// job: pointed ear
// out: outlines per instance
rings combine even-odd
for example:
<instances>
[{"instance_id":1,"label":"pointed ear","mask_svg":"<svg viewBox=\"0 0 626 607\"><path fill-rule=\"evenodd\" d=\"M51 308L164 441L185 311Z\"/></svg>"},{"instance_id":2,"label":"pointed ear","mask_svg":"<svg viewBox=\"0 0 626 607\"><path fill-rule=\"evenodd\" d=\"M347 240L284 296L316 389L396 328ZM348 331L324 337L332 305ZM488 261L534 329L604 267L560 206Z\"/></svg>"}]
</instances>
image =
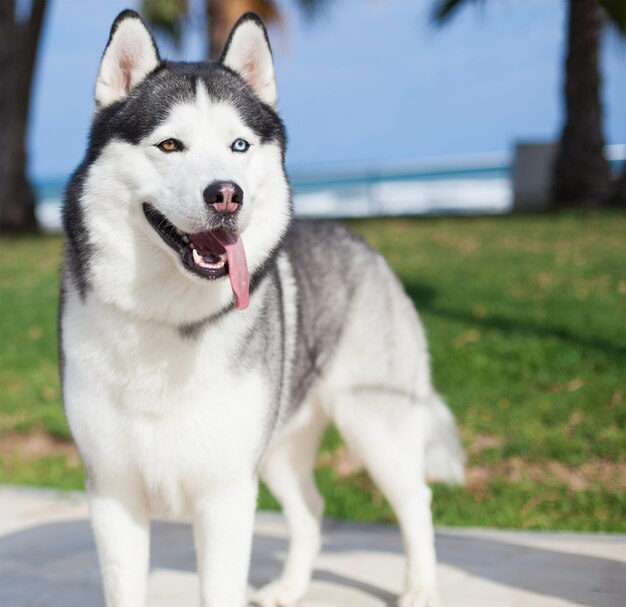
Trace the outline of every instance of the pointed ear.
<instances>
[{"instance_id":1,"label":"pointed ear","mask_svg":"<svg viewBox=\"0 0 626 607\"><path fill-rule=\"evenodd\" d=\"M141 82L152 71L159 65L160 57L154 40L141 18L135 11L126 10L118 15L112 26L108 43L102 58L95 89L95 103L100 107L106 106L127 96L132 88Z\"/></svg>"},{"instance_id":2,"label":"pointed ear","mask_svg":"<svg viewBox=\"0 0 626 607\"><path fill-rule=\"evenodd\" d=\"M255 13L246 13L240 18L231 31L220 60L222 64L239 74L248 84L259 98L269 106L274 107L277 101L277 94L271 50L266 30L260 18Z\"/></svg>"}]
</instances>

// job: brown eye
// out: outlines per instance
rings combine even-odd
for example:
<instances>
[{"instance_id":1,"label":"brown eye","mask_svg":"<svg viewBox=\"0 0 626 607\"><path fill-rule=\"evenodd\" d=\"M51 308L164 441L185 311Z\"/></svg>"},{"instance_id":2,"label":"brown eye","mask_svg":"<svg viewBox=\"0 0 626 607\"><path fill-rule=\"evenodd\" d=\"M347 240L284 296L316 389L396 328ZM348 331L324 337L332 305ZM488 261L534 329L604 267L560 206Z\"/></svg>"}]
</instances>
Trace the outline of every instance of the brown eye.
<instances>
[{"instance_id":1,"label":"brown eye","mask_svg":"<svg viewBox=\"0 0 626 607\"><path fill-rule=\"evenodd\" d=\"M173 138L169 138L164 140L157 145L158 148L165 152L170 153L168 152L182 151L183 147L181 142Z\"/></svg>"}]
</instances>

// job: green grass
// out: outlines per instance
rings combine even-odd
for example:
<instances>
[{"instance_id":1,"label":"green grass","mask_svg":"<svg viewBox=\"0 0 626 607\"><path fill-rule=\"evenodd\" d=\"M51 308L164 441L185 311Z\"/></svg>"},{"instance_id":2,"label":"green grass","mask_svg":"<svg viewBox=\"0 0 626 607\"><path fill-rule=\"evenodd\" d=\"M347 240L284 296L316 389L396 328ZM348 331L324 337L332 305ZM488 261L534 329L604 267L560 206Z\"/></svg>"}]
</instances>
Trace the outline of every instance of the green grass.
<instances>
[{"instance_id":1,"label":"green grass","mask_svg":"<svg viewBox=\"0 0 626 607\"><path fill-rule=\"evenodd\" d=\"M0 482L25 485L34 485L44 487L57 488L63 490L83 490L85 485L85 476L82 467L70 465L66 456L45 456L30 460L24 461L17 451L9 457L0 460Z\"/></svg>"},{"instance_id":2,"label":"green grass","mask_svg":"<svg viewBox=\"0 0 626 607\"><path fill-rule=\"evenodd\" d=\"M61 249L61 239L46 237L26 237L15 239L3 238L0 242L0 395L0 432L12 429L23 433L39 427L60 438L70 438L61 407L57 365L56 324L58 285Z\"/></svg>"},{"instance_id":3,"label":"green grass","mask_svg":"<svg viewBox=\"0 0 626 607\"><path fill-rule=\"evenodd\" d=\"M363 220L350 225L386 256L414 301L428 332L436 386L445 396L458 419L470 458L468 488L435 487L434 512L438 524L550 529L626 531L626 218L619 214L549 216ZM63 416L56 371L56 295L61 242L57 237L5 239L0 244L1 419L0 440L43 432L63 440L69 437ZM393 520L389 506L362 471L341 479L330 454L341 454L343 446L332 428L321 445L324 456L316 472L330 516L371 521ZM0 463L0 481L77 488L83 485L82 471L67 458L51 452L34 458L13 452ZM264 488L259 499L263 508L276 505Z\"/></svg>"}]
</instances>

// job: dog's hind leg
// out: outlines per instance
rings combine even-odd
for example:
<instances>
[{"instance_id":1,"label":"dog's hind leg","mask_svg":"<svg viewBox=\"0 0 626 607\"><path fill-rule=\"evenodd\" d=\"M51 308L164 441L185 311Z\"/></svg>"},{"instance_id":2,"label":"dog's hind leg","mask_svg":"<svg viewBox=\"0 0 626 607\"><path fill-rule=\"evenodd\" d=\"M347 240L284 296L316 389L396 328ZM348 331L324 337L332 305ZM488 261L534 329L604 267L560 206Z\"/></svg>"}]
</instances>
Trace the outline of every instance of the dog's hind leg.
<instances>
[{"instance_id":1,"label":"dog's hind leg","mask_svg":"<svg viewBox=\"0 0 626 607\"><path fill-rule=\"evenodd\" d=\"M431 492L425 481L426 455L426 439L429 428L429 413L427 404L416 403L413 396L404 394L393 388L377 387L371 390L367 389L343 393L337 399L332 413L334 421L348 446L365 465L371 476L388 500L396 514L404 541L407 559L405 589L398 602L399 607L434 607L439 605L436 584L436 560L434 546L434 534L430 507Z\"/></svg>"},{"instance_id":2,"label":"dog's hind leg","mask_svg":"<svg viewBox=\"0 0 626 607\"><path fill-rule=\"evenodd\" d=\"M320 437L329 420L319 407L308 401L293 417L272 443L262 462L260 475L282 507L290 535L288 556L279 579L259 590L254 599L255 604L265 607L291 607L297 604L304 595L309 584L315 558L320 548L321 540L320 526L323 509L323 500L316 487L313 472Z\"/></svg>"}]
</instances>

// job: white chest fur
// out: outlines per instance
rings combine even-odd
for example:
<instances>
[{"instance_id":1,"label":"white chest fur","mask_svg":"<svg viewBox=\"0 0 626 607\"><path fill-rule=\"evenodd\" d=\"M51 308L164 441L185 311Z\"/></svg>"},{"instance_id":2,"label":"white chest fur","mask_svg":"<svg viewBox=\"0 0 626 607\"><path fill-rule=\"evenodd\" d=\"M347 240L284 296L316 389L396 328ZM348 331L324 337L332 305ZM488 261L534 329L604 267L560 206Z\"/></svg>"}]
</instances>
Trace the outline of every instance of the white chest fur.
<instances>
[{"instance_id":1,"label":"white chest fur","mask_svg":"<svg viewBox=\"0 0 626 607\"><path fill-rule=\"evenodd\" d=\"M254 317L254 309L238 314L236 323L228 321L232 314L208 327L196 338L182 338L176 328L128 320L126 316L95 300L82 303L70 294L65 306L63 327L64 367L64 390L67 415L76 441L87 468L97 473L98 482L114 485L126 481L142 483L151 508L155 512L181 513L187 511L199 496L244 475L253 475L267 436L266 428L273 406L270 387L260 368L239 366L234 344L240 349Z\"/></svg>"}]
</instances>

